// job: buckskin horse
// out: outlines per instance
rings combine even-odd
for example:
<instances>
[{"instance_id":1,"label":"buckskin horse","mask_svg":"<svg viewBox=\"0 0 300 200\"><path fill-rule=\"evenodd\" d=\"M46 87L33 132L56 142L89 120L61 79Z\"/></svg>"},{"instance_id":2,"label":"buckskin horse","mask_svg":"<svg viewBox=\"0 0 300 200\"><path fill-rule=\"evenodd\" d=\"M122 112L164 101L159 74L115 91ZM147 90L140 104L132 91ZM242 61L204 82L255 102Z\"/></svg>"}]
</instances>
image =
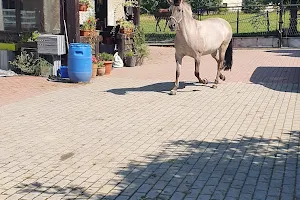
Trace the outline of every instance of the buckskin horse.
<instances>
[{"instance_id":1,"label":"buckskin horse","mask_svg":"<svg viewBox=\"0 0 300 200\"><path fill-rule=\"evenodd\" d=\"M171 95L175 95L179 86L179 79L182 63L183 56L189 56L195 59L195 69L194 73L199 82L206 85L208 83L207 79L201 79L199 75L199 71L201 56L210 54L217 61L217 73L214 88L219 82L219 78L225 82L225 77L221 72L221 70L231 70L232 66L232 29L230 25L226 20L219 18L211 18L201 21L194 19L191 7L188 3L183 0L167 0L170 5L170 9L172 12L168 24L171 31L176 31L175 42L176 77L174 88L170 92Z\"/></svg>"}]
</instances>

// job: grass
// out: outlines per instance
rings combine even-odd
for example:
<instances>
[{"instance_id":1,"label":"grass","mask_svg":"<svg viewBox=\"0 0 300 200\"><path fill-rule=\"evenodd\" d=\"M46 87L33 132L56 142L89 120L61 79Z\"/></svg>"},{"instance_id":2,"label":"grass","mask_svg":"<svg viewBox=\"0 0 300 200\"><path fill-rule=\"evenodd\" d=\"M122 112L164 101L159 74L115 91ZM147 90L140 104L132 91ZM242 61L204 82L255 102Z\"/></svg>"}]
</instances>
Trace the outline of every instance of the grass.
<instances>
[{"instance_id":1,"label":"grass","mask_svg":"<svg viewBox=\"0 0 300 200\"><path fill-rule=\"evenodd\" d=\"M222 13L224 14L215 14L205 15L198 18L198 20L203 20L208 18L217 17L222 18L226 20L231 24L234 36L244 35L242 36L257 35L276 35L279 25L279 15L276 10L268 13L269 17L268 16L269 22L269 27L268 25L266 12L262 14L252 14L240 12L239 15L239 20L237 20L237 11ZM175 36L175 32L171 32L168 26L164 31L163 29L165 25L165 20L161 20L160 25L162 31L155 31L156 22L154 16L145 14L141 16L141 24L145 32L146 36L146 40L149 42L158 42L162 41L167 42L172 42ZM284 28L288 28L289 24L289 12L285 12L283 18L284 22ZM300 26L298 23L298 29Z\"/></svg>"}]
</instances>

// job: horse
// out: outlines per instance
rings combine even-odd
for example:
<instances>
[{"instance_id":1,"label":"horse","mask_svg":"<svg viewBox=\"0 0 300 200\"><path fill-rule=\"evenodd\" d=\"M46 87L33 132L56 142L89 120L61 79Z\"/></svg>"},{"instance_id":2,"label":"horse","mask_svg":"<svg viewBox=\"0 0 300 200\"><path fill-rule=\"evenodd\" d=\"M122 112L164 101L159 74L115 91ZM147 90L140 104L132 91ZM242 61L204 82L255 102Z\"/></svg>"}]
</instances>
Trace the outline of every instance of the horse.
<instances>
[{"instance_id":1,"label":"horse","mask_svg":"<svg viewBox=\"0 0 300 200\"><path fill-rule=\"evenodd\" d=\"M164 29L164 32L166 28L170 17L171 15L171 11L170 13L169 9L160 9L154 12L154 16L156 21L156 32L158 32L157 28L159 28L161 32L161 28L159 24L161 20L165 20L166 21Z\"/></svg>"},{"instance_id":2,"label":"horse","mask_svg":"<svg viewBox=\"0 0 300 200\"><path fill-rule=\"evenodd\" d=\"M188 56L194 58L195 62L195 69L194 74L200 83L204 84L208 83L207 79L201 79L199 75L199 71L201 56L210 54L217 61L217 73L213 88L216 88L220 78L221 80L225 81L225 76L220 72L223 68L224 71L231 70L232 66L232 29L230 25L226 20L219 18L211 18L200 21L194 19L191 7L188 3L183 0L167 0L170 5L170 9L172 12L168 25L171 31L176 31L175 42L176 77L174 87L170 92L171 95L175 95L179 86L179 78L181 70L182 62L183 57Z\"/></svg>"}]
</instances>

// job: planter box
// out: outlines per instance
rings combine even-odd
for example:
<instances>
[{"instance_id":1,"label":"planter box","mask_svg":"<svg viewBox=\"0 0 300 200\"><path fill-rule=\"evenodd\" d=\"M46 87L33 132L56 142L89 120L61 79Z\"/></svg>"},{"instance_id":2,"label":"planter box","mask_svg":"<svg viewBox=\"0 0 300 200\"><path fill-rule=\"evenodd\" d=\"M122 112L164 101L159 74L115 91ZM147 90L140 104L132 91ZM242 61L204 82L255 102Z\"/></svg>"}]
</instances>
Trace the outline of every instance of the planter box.
<instances>
[{"instance_id":1,"label":"planter box","mask_svg":"<svg viewBox=\"0 0 300 200\"><path fill-rule=\"evenodd\" d=\"M0 50L13 51L17 51L18 49L18 45L15 43L0 43Z\"/></svg>"}]
</instances>

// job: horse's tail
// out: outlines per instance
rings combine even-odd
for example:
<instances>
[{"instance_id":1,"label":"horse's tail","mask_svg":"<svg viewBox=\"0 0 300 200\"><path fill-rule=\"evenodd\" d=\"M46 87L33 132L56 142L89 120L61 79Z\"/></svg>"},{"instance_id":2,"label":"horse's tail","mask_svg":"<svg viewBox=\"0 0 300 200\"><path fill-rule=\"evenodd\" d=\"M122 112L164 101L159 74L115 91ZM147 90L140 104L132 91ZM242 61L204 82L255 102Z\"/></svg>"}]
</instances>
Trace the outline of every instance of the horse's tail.
<instances>
[{"instance_id":1,"label":"horse's tail","mask_svg":"<svg viewBox=\"0 0 300 200\"><path fill-rule=\"evenodd\" d=\"M233 56L233 49L232 38L231 40L225 54L224 66L223 70L224 68L224 72L225 71L231 70L233 61L232 54Z\"/></svg>"}]
</instances>

